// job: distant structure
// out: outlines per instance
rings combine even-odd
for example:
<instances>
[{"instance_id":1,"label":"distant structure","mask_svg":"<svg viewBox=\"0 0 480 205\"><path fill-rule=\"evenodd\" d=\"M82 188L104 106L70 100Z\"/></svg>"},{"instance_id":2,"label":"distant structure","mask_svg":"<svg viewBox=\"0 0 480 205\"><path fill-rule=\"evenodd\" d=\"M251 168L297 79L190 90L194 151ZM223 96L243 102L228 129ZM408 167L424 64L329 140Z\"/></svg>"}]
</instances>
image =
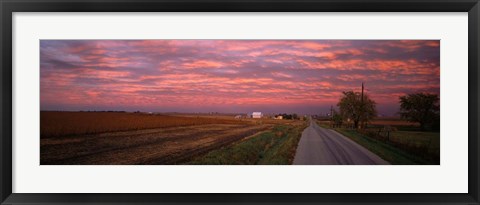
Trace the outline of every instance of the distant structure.
<instances>
[{"instance_id":1,"label":"distant structure","mask_svg":"<svg viewBox=\"0 0 480 205\"><path fill-rule=\"evenodd\" d=\"M283 116L281 115L277 115L277 117L276 115L274 119L282 120L283 118Z\"/></svg>"},{"instance_id":2,"label":"distant structure","mask_svg":"<svg viewBox=\"0 0 480 205\"><path fill-rule=\"evenodd\" d=\"M244 117L241 115L237 115L233 118L238 119L240 119Z\"/></svg>"},{"instance_id":3,"label":"distant structure","mask_svg":"<svg viewBox=\"0 0 480 205\"><path fill-rule=\"evenodd\" d=\"M260 112L253 112L252 114L252 118L262 118L263 116L264 115Z\"/></svg>"}]
</instances>

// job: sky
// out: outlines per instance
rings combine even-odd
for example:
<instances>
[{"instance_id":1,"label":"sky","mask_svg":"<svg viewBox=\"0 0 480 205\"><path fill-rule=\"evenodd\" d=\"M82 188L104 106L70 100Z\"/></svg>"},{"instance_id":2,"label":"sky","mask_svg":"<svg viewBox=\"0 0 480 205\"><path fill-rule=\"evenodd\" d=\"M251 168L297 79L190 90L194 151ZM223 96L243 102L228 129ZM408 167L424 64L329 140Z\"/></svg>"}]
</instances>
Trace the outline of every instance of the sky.
<instances>
[{"instance_id":1,"label":"sky","mask_svg":"<svg viewBox=\"0 0 480 205\"><path fill-rule=\"evenodd\" d=\"M389 116L395 115L399 108L399 96L416 92L424 92L440 94L440 41L434 40L40 40L40 102L41 110L58 110L67 111L90 110L114 110L156 112L197 112L246 113L250 112L314 114L328 113L331 105L336 106L344 91L361 91L361 83L365 83L366 93L376 102L379 114Z\"/></svg>"}]
</instances>

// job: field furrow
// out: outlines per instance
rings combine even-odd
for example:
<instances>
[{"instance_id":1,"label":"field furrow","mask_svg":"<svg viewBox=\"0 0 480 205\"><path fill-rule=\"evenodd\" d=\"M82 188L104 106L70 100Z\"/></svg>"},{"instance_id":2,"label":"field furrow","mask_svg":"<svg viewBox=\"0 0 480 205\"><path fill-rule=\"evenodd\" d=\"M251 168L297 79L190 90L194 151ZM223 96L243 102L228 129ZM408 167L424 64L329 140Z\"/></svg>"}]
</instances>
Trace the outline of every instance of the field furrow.
<instances>
[{"instance_id":1,"label":"field furrow","mask_svg":"<svg viewBox=\"0 0 480 205\"><path fill-rule=\"evenodd\" d=\"M81 136L49 138L41 139L41 164L154 164L175 164L187 160L192 157L229 144L271 127L271 125L222 124L208 124L206 125L186 126L167 129L155 129L115 132Z\"/></svg>"}]
</instances>

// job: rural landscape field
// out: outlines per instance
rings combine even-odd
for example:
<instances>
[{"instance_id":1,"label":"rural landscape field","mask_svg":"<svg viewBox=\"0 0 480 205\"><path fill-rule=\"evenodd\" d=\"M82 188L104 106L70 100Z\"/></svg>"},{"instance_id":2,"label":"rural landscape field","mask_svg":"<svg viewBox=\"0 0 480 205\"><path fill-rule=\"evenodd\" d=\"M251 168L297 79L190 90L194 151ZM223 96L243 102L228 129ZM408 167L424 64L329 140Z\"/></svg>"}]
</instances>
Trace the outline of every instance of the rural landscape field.
<instances>
[{"instance_id":1,"label":"rural landscape field","mask_svg":"<svg viewBox=\"0 0 480 205\"><path fill-rule=\"evenodd\" d=\"M352 40L348 41L318 40L41 40L40 45L40 165L440 165L440 79L439 40Z\"/></svg>"},{"instance_id":2,"label":"rural landscape field","mask_svg":"<svg viewBox=\"0 0 480 205\"><path fill-rule=\"evenodd\" d=\"M208 160L208 164L289 164L293 160L294 152L304 126L304 121L288 121L280 122L272 120L235 120L232 116L210 115L206 116L198 115L172 115L114 112L41 112L42 133L41 144L41 164L172 164L197 163ZM247 149L236 153L229 153L226 157L221 153L211 156L207 159L197 157L213 150L219 151L224 146L231 148Z\"/></svg>"}]
</instances>

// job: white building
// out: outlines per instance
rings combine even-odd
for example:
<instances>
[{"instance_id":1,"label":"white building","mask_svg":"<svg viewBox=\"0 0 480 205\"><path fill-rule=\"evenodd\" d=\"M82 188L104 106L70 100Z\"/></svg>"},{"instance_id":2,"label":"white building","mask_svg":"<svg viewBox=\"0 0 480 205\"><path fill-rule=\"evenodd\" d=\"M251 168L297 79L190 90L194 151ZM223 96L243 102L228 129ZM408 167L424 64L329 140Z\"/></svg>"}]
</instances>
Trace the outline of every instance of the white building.
<instances>
[{"instance_id":1,"label":"white building","mask_svg":"<svg viewBox=\"0 0 480 205\"><path fill-rule=\"evenodd\" d=\"M263 116L264 115L260 112L253 112L252 114L252 118L262 118Z\"/></svg>"}]
</instances>

